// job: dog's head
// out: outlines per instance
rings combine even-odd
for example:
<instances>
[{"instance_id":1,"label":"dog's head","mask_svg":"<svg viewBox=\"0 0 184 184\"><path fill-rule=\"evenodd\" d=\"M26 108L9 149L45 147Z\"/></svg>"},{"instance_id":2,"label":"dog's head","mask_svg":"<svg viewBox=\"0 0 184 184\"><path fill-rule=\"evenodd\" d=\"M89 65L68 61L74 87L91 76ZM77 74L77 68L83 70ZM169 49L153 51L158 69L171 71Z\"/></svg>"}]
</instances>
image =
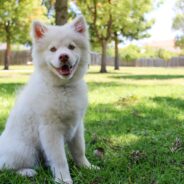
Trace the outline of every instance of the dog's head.
<instances>
[{"instance_id":1,"label":"dog's head","mask_svg":"<svg viewBox=\"0 0 184 184\"><path fill-rule=\"evenodd\" d=\"M76 17L71 23L66 24L62 26L51 26L45 25L37 21L33 22L32 30L33 46L33 60L36 67L45 72L49 72L49 75L55 75L53 76L61 81L74 81L79 79L83 76L87 69L89 62L89 46L87 26L83 16Z\"/></svg>"}]
</instances>

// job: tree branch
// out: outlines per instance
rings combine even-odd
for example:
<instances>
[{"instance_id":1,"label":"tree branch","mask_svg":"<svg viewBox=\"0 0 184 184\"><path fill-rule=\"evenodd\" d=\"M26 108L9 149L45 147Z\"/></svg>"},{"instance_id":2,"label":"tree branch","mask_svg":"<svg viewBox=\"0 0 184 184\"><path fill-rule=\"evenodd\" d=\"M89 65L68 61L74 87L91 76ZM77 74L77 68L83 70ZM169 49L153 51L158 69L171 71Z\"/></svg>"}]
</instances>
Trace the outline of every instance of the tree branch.
<instances>
[{"instance_id":1,"label":"tree branch","mask_svg":"<svg viewBox=\"0 0 184 184\"><path fill-rule=\"evenodd\" d=\"M96 33L98 39L101 40L101 37L98 31L96 21L97 23L97 4L96 0L93 0L94 12L93 11L94 16L93 17L93 21L94 29Z\"/></svg>"},{"instance_id":2,"label":"tree branch","mask_svg":"<svg viewBox=\"0 0 184 184\"><path fill-rule=\"evenodd\" d=\"M109 19L107 25L107 29L106 40L108 40L111 36L112 22L112 18L111 7L109 10ZM109 5L111 5L111 0L108 0Z\"/></svg>"}]
</instances>

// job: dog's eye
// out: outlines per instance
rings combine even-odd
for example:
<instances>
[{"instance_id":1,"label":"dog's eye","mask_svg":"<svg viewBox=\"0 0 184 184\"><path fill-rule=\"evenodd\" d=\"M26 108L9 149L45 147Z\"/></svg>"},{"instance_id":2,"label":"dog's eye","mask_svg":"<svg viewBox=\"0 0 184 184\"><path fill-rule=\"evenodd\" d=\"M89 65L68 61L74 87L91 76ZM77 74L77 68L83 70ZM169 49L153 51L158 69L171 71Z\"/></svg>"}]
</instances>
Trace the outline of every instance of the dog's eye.
<instances>
[{"instance_id":1,"label":"dog's eye","mask_svg":"<svg viewBox=\"0 0 184 184\"><path fill-rule=\"evenodd\" d=\"M56 52L57 50L57 48L55 47L51 47L50 50L52 52Z\"/></svg>"},{"instance_id":2,"label":"dog's eye","mask_svg":"<svg viewBox=\"0 0 184 184\"><path fill-rule=\"evenodd\" d=\"M70 50L74 50L75 48L75 46L71 44L70 43L68 47Z\"/></svg>"}]
</instances>

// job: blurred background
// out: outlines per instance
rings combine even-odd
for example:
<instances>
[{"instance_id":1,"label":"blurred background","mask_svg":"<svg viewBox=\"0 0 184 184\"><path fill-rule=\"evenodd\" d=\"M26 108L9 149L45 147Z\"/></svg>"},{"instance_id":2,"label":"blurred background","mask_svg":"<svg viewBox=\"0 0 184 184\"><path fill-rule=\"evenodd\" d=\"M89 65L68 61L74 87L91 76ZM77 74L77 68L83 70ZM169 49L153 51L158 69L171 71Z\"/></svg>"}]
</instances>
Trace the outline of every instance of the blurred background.
<instances>
[{"instance_id":1,"label":"blurred background","mask_svg":"<svg viewBox=\"0 0 184 184\"><path fill-rule=\"evenodd\" d=\"M0 62L1 68L8 70L11 65L28 65L32 64L31 51L30 27L33 20L40 20L46 23L55 25L62 25L74 18L74 17L83 13L89 26L91 46L91 65L99 65L99 72L107 72L107 66L113 66L116 71L122 66L126 66L175 67L184 66L184 33L184 0L134 0L31 0L0 0Z\"/></svg>"},{"instance_id":2,"label":"blurred background","mask_svg":"<svg viewBox=\"0 0 184 184\"><path fill-rule=\"evenodd\" d=\"M30 35L31 22L36 19L52 25L61 25L72 20L75 16L84 14L89 27L91 47L91 65L85 78L89 89L89 106L85 119L85 131L87 156L91 162L101 168L100 172L95 170L77 169L68 153L71 174L75 184L184 184L184 83L184 0L58 0L0 0L0 132L4 129L10 110L14 105L16 95L28 80L33 70L31 54L32 45ZM42 166L37 169L38 173L37 177L29 179L17 176L15 172L4 171L0 173L0 184L54 184L50 171Z\"/></svg>"}]
</instances>

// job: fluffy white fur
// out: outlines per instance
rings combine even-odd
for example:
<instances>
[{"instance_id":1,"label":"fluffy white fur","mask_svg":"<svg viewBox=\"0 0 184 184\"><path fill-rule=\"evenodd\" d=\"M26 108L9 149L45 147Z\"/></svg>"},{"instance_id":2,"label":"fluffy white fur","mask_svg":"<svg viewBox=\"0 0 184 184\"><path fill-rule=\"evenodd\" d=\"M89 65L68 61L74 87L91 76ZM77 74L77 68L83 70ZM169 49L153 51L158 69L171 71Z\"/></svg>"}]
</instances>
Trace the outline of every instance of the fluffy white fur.
<instances>
[{"instance_id":1,"label":"fluffy white fur","mask_svg":"<svg viewBox=\"0 0 184 184\"><path fill-rule=\"evenodd\" d=\"M35 70L28 83L20 94L8 119L5 129L0 138L0 169L13 169L22 175L32 176L36 174L35 168L39 162L40 154L43 154L51 169L56 181L72 184L72 180L70 175L64 147L65 141L68 145L74 160L80 166L91 167L91 165L85 156L85 145L84 136L83 119L87 105L87 88L85 83L82 79L88 67L89 55L89 48L87 28L84 18L81 16L75 19L70 23L63 26L46 26L39 22L34 22L32 28L33 46L33 50L32 54L35 67ZM57 72L56 68L60 68L61 62L59 58L63 53L68 55L70 65L75 66L75 70L69 75L65 76ZM69 44L72 44L76 47L73 49L69 49ZM54 47L58 50L52 52L50 48Z\"/></svg>"}]
</instances>

